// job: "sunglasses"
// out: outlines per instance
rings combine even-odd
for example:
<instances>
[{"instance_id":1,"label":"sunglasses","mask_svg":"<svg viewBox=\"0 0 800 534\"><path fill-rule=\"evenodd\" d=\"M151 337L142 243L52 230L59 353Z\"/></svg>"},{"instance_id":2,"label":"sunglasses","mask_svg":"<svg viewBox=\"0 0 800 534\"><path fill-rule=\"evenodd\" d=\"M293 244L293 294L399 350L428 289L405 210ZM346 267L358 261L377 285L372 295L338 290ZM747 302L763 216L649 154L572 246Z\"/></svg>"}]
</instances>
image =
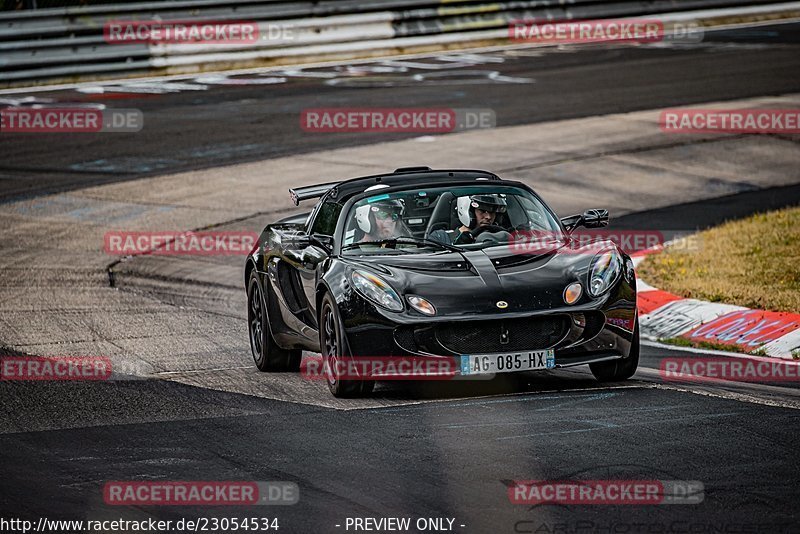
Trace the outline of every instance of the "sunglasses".
<instances>
[{"instance_id":1,"label":"sunglasses","mask_svg":"<svg viewBox=\"0 0 800 534\"><path fill-rule=\"evenodd\" d=\"M374 212L377 219L385 220L390 219L393 221L396 221L400 219L400 214L396 212L389 211L383 210L378 210Z\"/></svg>"}]
</instances>

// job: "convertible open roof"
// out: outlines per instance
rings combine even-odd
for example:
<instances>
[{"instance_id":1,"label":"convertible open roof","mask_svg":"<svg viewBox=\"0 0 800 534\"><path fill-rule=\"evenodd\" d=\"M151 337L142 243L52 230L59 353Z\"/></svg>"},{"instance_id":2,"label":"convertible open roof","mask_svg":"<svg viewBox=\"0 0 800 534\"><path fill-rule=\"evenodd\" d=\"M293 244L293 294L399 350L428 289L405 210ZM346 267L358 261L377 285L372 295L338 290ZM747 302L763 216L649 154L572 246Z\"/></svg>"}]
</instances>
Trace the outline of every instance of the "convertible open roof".
<instances>
[{"instance_id":1,"label":"convertible open roof","mask_svg":"<svg viewBox=\"0 0 800 534\"><path fill-rule=\"evenodd\" d=\"M407 184L430 182L442 182L474 179L487 180L500 180L499 176L487 171L477 170L434 170L429 167L420 166L416 167L405 167L397 169L394 172L355 178L349 180L289 189L290 196L296 206L302 201L322 197L331 191L335 197L346 197L363 190L372 185L379 184L385 184L391 186Z\"/></svg>"}]
</instances>

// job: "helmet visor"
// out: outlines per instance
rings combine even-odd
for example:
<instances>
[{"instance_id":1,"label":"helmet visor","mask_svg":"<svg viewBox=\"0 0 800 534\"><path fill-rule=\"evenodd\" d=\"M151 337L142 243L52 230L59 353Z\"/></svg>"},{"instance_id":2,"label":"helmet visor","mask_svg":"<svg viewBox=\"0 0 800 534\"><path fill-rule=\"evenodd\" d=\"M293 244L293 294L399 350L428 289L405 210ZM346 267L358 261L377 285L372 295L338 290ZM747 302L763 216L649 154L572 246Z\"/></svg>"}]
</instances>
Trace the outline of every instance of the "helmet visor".
<instances>
[{"instance_id":1,"label":"helmet visor","mask_svg":"<svg viewBox=\"0 0 800 534\"><path fill-rule=\"evenodd\" d=\"M506 212L506 205L499 202L501 201L492 202L488 202L481 200L474 200L471 201L471 205L473 208L488 212L501 214Z\"/></svg>"},{"instance_id":2,"label":"helmet visor","mask_svg":"<svg viewBox=\"0 0 800 534\"><path fill-rule=\"evenodd\" d=\"M371 209L376 219L383 220L389 220L396 221L400 219L401 215L400 210L384 207L373 206Z\"/></svg>"}]
</instances>

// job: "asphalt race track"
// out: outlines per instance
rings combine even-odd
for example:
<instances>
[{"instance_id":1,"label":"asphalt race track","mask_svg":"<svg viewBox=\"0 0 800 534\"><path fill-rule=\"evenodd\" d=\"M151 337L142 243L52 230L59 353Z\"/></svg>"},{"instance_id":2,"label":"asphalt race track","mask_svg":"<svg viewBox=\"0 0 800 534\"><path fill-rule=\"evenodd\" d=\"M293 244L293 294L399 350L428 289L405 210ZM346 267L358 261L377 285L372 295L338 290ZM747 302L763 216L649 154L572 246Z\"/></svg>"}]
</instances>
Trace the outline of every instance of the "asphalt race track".
<instances>
[{"instance_id":1,"label":"asphalt race track","mask_svg":"<svg viewBox=\"0 0 800 534\"><path fill-rule=\"evenodd\" d=\"M103 104L111 108L138 109L144 113L146 127L138 134L121 133L106 137L42 134L33 145L25 134L3 134L4 156L0 164L0 199L149 176L410 137L418 134L343 133L334 136L303 132L298 126L300 112L306 108L359 106L390 107L403 103L420 107L455 108L492 108L498 127L699 103L796 92L800 84L800 72L797 45L800 41L800 24L784 24L709 32L703 42L693 44L540 48L477 55L445 54L422 60L310 69L237 76L213 81L210 76L124 86L90 86L77 91L0 94L0 101L61 106L68 104Z\"/></svg>"},{"instance_id":2,"label":"asphalt race track","mask_svg":"<svg viewBox=\"0 0 800 534\"><path fill-rule=\"evenodd\" d=\"M240 278L241 258L196 261L174 258L115 259L64 246L51 261L32 265L36 247L57 246L35 235L78 243L78 227L58 219L35 219L47 194L83 194L97 202L152 188L163 176L180 172L167 193L182 196L165 218L203 228L208 220L182 212L193 197L208 199L208 211L223 213L214 202L227 203L227 191L210 192L201 185L221 167L303 155L323 166L350 155L392 150L378 143L413 140L419 134L307 134L298 127L298 113L309 107L376 106L492 108L499 127L545 124L555 133L558 121L695 104L800 93L800 24L780 24L708 33L704 42L677 46L619 46L506 50L367 64L212 79L110 85L0 95L2 100L58 106L67 103L142 110L146 126L139 134L77 135L0 134L0 212L5 211L0 247L0 353L14 355L107 349L152 363L144 372L113 381L64 383L0 382L0 518L86 520L278 517L281 532L345 532L348 517L450 518L455 533L751 533L800 532L800 461L794 440L800 429L800 389L797 382L692 384L665 381L658 373L663 358L708 358L710 354L644 344L639 372L628 382L600 386L584 368L501 376L491 381L380 385L373 399L336 402L322 385L291 376L258 374L249 358ZM653 181L614 221L615 228L693 230L760 211L800 203L799 136L690 140L676 148L689 166L703 150L716 150L743 167L734 150L760 155L755 164L780 170L770 174L708 180L686 194L666 179ZM108 506L102 496L106 481L218 480L294 482L301 490L295 505L234 507ZM647 506L518 505L508 501L511 480L698 480L704 487L702 503ZM241 217L225 216L213 228L254 228L292 211L285 191L292 178L269 172L282 166L264 163L263 210L241 208ZM593 196L605 200L607 184L585 182L547 170L549 163L539 169L545 190L586 189L585 197L553 196L558 211L578 209ZM503 154L505 143L498 134L485 151ZM82 314L98 314L81 338ZM106 332L136 331L116 339ZM116 288L109 288L108 265Z\"/></svg>"},{"instance_id":3,"label":"asphalt race track","mask_svg":"<svg viewBox=\"0 0 800 534\"><path fill-rule=\"evenodd\" d=\"M459 532L526 532L557 523L579 524L590 520L599 526L617 523L690 523L706 530L754 525L766 533L796 530L796 458L790 442L797 429L797 410L697 395L638 381L616 388L595 389L590 376L562 378L536 379L538 394L503 396L368 410L338 411L212 392L162 381L65 388L15 387L11 395L25 398L25 411L33 417L56 398L66 406L54 408L83 427L58 431L7 434L0 439L6 460L3 481L4 509L21 517L77 518L148 517L157 518L279 516L284 532L332 532L348 517L456 517ZM111 509L102 504L102 484L108 480L144 479L159 480L289 480L301 486L298 505L260 509L178 508ZM505 480L563 478L701 480L707 489L703 504L648 507L547 506L534 508L509 504ZM135 412L142 422L121 425L107 424L122 412ZM666 351L645 349L645 365L667 355ZM86 421L74 421L76 403Z\"/></svg>"}]
</instances>

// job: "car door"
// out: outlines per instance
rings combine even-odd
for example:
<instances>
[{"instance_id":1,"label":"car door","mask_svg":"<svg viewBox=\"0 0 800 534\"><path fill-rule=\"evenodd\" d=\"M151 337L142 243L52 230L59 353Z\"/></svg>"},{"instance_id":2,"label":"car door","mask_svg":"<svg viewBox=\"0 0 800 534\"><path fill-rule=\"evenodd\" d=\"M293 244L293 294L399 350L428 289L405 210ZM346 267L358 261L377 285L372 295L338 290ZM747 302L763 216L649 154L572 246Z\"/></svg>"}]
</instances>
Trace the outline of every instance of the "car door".
<instances>
[{"instance_id":1,"label":"car door","mask_svg":"<svg viewBox=\"0 0 800 534\"><path fill-rule=\"evenodd\" d=\"M312 242L300 252L300 263L298 270L306 305L309 312L309 323L316 328L317 317L316 302L316 289L320 275L320 270L324 261L328 259L329 253L318 244ZM308 229L308 236L314 235L318 237L327 238L332 242L337 222L343 206L336 202L325 202L316 211Z\"/></svg>"}]
</instances>

